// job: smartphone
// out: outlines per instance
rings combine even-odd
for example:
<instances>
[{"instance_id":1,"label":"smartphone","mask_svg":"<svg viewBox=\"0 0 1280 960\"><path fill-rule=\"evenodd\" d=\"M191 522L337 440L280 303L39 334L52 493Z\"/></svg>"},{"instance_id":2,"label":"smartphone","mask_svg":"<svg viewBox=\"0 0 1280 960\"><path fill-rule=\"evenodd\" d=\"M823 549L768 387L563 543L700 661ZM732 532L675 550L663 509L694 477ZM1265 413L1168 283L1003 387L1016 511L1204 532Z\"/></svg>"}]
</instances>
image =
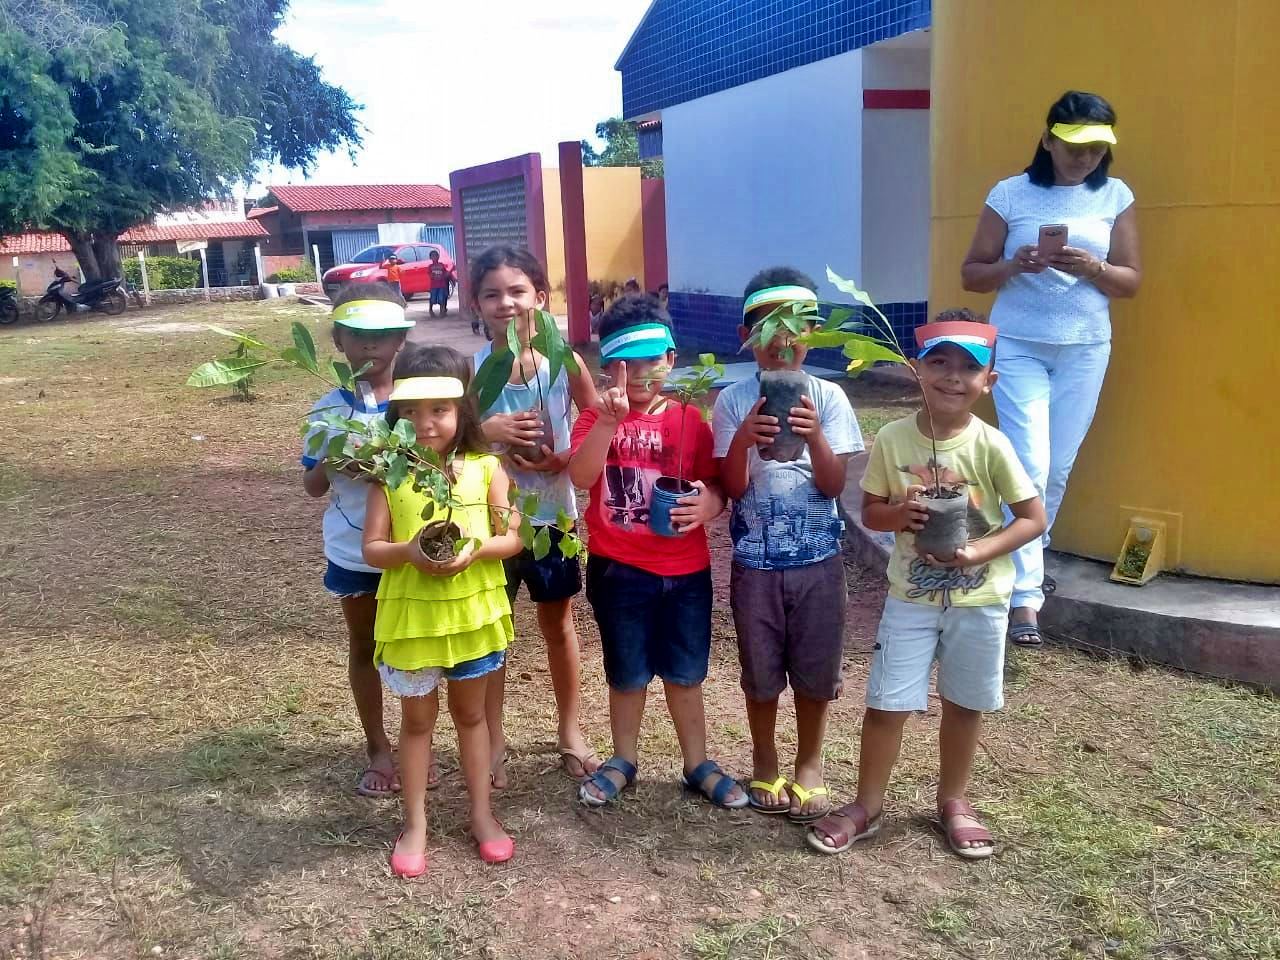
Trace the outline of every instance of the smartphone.
<instances>
[{"instance_id":1,"label":"smartphone","mask_svg":"<svg viewBox=\"0 0 1280 960\"><path fill-rule=\"evenodd\" d=\"M1058 253L1067 245L1068 235L1068 228L1066 224L1047 224L1040 226L1037 245L1038 254L1042 258Z\"/></svg>"}]
</instances>

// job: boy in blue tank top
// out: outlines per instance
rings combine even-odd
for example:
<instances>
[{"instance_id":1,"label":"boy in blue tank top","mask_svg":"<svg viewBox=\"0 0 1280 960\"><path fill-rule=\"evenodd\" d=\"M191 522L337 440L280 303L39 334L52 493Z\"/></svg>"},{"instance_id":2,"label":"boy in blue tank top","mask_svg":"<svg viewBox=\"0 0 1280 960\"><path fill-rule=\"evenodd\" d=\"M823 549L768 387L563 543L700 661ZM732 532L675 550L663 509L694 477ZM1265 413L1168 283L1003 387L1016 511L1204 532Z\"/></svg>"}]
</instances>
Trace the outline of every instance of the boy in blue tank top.
<instances>
[{"instance_id":1,"label":"boy in blue tank top","mask_svg":"<svg viewBox=\"0 0 1280 960\"><path fill-rule=\"evenodd\" d=\"M527 345L515 363L507 385L489 409L481 411L485 436L502 455L505 468L519 491L539 494L539 510L528 522L549 528L554 548L539 561L528 548L505 563L509 598L513 603L523 582L536 606L539 628L545 640L558 718L557 743L565 773L580 781L598 767L597 755L585 739L580 728L580 651L572 614L572 599L582 588L578 557L566 558L557 547L561 536L555 525L561 514L577 519L575 492L566 470L569 457L571 403L584 410L595 403L596 391L585 364L578 356L579 373L562 370L552 384L547 359ZM546 309L550 288L545 269L527 250L498 245L482 253L471 265L470 289L474 307L496 343L505 344L510 323L526 324L530 309ZM501 727L503 684L490 685L489 722L493 741L494 787L505 787L505 740ZM473 356L473 370L478 370L494 349L491 342ZM540 456L530 459L515 451L540 446ZM552 435L546 437L537 409L540 405ZM518 330L522 342L528 344L530 331Z\"/></svg>"}]
</instances>

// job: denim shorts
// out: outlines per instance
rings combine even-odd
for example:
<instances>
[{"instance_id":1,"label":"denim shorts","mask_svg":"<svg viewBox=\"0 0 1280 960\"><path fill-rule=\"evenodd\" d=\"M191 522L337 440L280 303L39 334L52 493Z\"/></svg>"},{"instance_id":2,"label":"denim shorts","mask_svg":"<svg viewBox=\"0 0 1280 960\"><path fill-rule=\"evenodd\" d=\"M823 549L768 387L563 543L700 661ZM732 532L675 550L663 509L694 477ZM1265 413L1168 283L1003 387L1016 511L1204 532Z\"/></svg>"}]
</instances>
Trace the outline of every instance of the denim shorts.
<instances>
[{"instance_id":1,"label":"denim shorts","mask_svg":"<svg viewBox=\"0 0 1280 960\"><path fill-rule=\"evenodd\" d=\"M593 553L588 559L586 593L600 630L606 678L610 687L623 693L644 689L655 676L678 686L692 687L701 684L707 676L711 636L712 582L710 569L684 575L663 577Z\"/></svg>"},{"instance_id":2,"label":"denim shorts","mask_svg":"<svg viewBox=\"0 0 1280 960\"><path fill-rule=\"evenodd\" d=\"M358 597L377 593L381 572L376 572L350 570L328 560L323 582L326 589L330 594L338 598Z\"/></svg>"},{"instance_id":3,"label":"denim shorts","mask_svg":"<svg viewBox=\"0 0 1280 960\"><path fill-rule=\"evenodd\" d=\"M438 688L441 680L458 681L474 679L498 670L505 664L506 651L497 651L479 658L457 664L452 667L427 667L414 670L402 670L383 664L378 665L379 674L390 692L401 697L411 697L428 696Z\"/></svg>"},{"instance_id":4,"label":"denim shorts","mask_svg":"<svg viewBox=\"0 0 1280 960\"><path fill-rule=\"evenodd\" d=\"M434 305L447 306L449 297L449 290L446 286L445 288L434 288L430 290L430 295L429 304Z\"/></svg>"},{"instance_id":5,"label":"denim shorts","mask_svg":"<svg viewBox=\"0 0 1280 960\"><path fill-rule=\"evenodd\" d=\"M879 626L867 689L867 707L892 712L926 711L933 661L938 661L937 689L941 698L967 709L985 712L999 710L1003 705L1003 675L1008 608L1001 605L961 607L911 603L888 596Z\"/></svg>"},{"instance_id":6,"label":"denim shorts","mask_svg":"<svg viewBox=\"0 0 1280 960\"><path fill-rule=\"evenodd\" d=\"M522 582L526 585L531 600L536 603L555 602L571 598L580 592L582 587L581 567L578 557L565 557L558 548L565 534L555 528L549 528L552 544L552 550L540 560L535 559L533 551L527 548L515 556L503 561L509 601L514 603Z\"/></svg>"}]
</instances>

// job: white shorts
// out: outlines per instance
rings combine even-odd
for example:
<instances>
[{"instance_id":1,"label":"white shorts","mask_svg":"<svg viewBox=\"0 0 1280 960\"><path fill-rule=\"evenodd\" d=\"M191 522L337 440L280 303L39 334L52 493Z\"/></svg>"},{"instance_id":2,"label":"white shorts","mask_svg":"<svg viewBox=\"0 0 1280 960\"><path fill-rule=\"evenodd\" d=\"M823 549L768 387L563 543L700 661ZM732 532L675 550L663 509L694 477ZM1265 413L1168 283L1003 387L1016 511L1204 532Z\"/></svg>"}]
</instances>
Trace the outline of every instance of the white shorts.
<instances>
[{"instance_id":1,"label":"white shorts","mask_svg":"<svg viewBox=\"0 0 1280 960\"><path fill-rule=\"evenodd\" d=\"M939 664L937 685L940 696L951 703L974 711L991 712L1003 707L1003 672L1008 616L1008 606L983 606L961 607L910 603L888 596L879 626L867 690L867 707L888 712L926 711L933 661Z\"/></svg>"}]
</instances>

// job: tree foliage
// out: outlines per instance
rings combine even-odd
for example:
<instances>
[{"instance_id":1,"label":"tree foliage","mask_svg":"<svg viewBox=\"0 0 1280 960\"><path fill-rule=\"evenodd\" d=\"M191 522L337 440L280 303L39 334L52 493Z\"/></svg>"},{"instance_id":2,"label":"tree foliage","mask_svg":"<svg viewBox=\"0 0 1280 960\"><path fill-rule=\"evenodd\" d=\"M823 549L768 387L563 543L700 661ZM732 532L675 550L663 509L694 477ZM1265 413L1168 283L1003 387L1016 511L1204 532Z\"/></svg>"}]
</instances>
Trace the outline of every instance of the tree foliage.
<instances>
[{"instance_id":1,"label":"tree foliage","mask_svg":"<svg viewBox=\"0 0 1280 960\"><path fill-rule=\"evenodd\" d=\"M581 141L584 166L637 166L642 168L642 176L649 178L659 178L663 176L662 160L641 160L636 125L617 116L601 122L596 125L596 138L604 143L603 150L598 150L587 140Z\"/></svg>"},{"instance_id":2,"label":"tree foliage","mask_svg":"<svg viewBox=\"0 0 1280 960\"><path fill-rule=\"evenodd\" d=\"M60 231L68 238L87 277L119 272L118 233L161 212L228 195L233 184L269 162L306 170L321 151L359 147L358 107L342 89L325 82L314 62L274 39L289 0L0 0L0 234L33 227Z\"/></svg>"}]
</instances>

